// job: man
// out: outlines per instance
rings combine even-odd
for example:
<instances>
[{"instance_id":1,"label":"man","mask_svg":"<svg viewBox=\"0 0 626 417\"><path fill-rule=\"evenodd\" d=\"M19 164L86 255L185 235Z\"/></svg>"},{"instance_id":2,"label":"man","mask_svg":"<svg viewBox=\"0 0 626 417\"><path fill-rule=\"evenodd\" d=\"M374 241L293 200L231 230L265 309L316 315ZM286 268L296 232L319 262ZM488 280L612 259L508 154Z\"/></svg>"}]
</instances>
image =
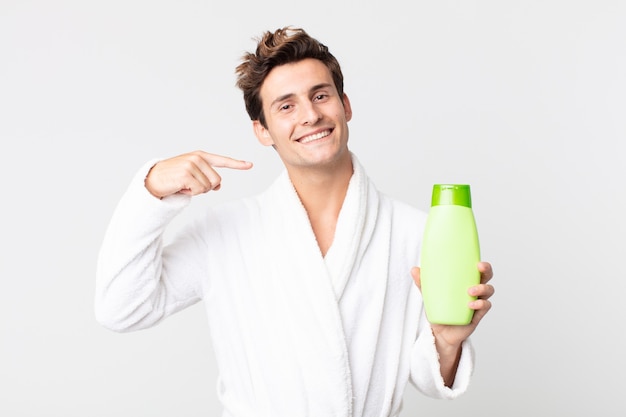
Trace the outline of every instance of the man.
<instances>
[{"instance_id":1,"label":"man","mask_svg":"<svg viewBox=\"0 0 626 417\"><path fill-rule=\"evenodd\" d=\"M424 314L419 289L418 253L426 214L377 192L358 160L348 149L348 125L352 112L338 62L328 49L301 29L285 28L265 33L254 53L247 53L236 71L255 135L261 144L274 147L286 169L262 195L214 206L203 218L183 229L170 245L163 247L162 236L168 222L188 204L192 196L219 189L222 182L216 168L250 169L251 163L200 151L146 164L137 175L117 207L104 240L98 264L96 314L102 324L118 332L148 328L168 316L202 299L205 303L220 375L218 392L226 416L390 416L398 415L408 380L427 396L452 399L466 390L474 362L468 338L490 307L492 267L480 262L481 284L467 290L478 299L470 305L475 311L472 323L466 326L431 325Z\"/></svg>"}]
</instances>

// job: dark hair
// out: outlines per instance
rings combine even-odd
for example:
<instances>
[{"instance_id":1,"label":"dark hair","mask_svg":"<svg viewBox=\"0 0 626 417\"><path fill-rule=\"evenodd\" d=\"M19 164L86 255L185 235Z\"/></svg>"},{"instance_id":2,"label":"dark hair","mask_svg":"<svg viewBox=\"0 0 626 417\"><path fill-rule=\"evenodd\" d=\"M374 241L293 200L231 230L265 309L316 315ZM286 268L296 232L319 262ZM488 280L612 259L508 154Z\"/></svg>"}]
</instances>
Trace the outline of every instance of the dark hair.
<instances>
[{"instance_id":1,"label":"dark hair","mask_svg":"<svg viewBox=\"0 0 626 417\"><path fill-rule=\"evenodd\" d=\"M343 75L337 59L329 52L328 47L308 35L303 29L288 26L272 32L266 31L258 41L255 53L248 52L243 55L241 64L236 67L237 85L243 92L246 110L251 120L258 120L263 126L267 128L260 95L260 89L265 79L272 69L278 66L290 63L294 63L309 58L318 59L329 68L336 88L340 96L343 97Z\"/></svg>"}]
</instances>

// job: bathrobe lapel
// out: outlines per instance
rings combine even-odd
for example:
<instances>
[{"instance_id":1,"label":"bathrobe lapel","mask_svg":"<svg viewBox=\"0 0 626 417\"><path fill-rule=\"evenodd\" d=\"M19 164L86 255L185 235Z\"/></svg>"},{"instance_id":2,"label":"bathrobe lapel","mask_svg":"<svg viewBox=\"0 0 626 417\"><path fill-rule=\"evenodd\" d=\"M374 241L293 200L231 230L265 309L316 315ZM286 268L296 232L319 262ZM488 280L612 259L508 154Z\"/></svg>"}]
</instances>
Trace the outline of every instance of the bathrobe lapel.
<instances>
[{"instance_id":1,"label":"bathrobe lapel","mask_svg":"<svg viewBox=\"0 0 626 417\"><path fill-rule=\"evenodd\" d=\"M341 299L346 286L354 271L357 269L366 248L370 245L377 219L379 202L377 192L371 185L358 160L353 156L354 173L350 181L349 187L339 217L333 242L325 258L325 262L331 279L337 300ZM374 271L378 274L382 271Z\"/></svg>"},{"instance_id":2,"label":"bathrobe lapel","mask_svg":"<svg viewBox=\"0 0 626 417\"><path fill-rule=\"evenodd\" d=\"M311 415L352 416L354 389L362 391L367 389L373 363L385 295L389 244L388 227L377 225L379 202L378 195L354 156L354 173L339 218L333 243L324 260L318 246L306 212L286 172L282 174L264 195L262 218L265 236L270 236L264 251L270 252L265 278L274 293L276 304L270 307L289 334L285 342L291 345L300 368L299 381L291 381L303 390L301 400L309 403L307 410ZM359 381L354 381L351 369L351 360L358 365ZM367 251L375 251L377 255L364 258ZM357 276L363 282L354 282Z\"/></svg>"},{"instance_id":3,"label":"bathrobe lapel","mask_svg":"<svg viewBox=\"0 0 626 417\"><path fill-rule=\"evenodd\" d=\"M264 235L269 237L265 251L270 252L268 270L264 278L270 280L270 286L277 293L273 296L277 303L269 308L278 316L288 334L284 343L289 343L299 369L298 381L286 381L302 389L301 398L293 404L307 403L306 415L352 416L352 390L349 360L340 313L330 277L304 208L285 171L262 197Z\"/></svg>"}]
</instances>

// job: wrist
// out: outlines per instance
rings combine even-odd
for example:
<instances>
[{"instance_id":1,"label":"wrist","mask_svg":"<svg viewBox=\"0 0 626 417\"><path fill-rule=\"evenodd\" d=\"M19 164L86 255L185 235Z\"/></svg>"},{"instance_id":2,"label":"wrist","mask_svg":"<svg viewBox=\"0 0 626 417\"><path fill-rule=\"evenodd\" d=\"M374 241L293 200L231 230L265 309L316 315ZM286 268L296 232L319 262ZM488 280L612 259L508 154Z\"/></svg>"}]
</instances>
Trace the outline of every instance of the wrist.
<instances>
[{"instance_id":1,"label":"wrist","mask_svg":"<svg viewBox=\"0 0 626 417\"><path fill-rule=\"evenodd\" d=\"M435 345L439 362L440 370L444 383L445 387L452 387L455 379L456 373L461 356L462 348L462 344L449 344L435 336Z\"/></svg>"},{"instance_id":2,"label":"wrist","mask_svg":"<svg viewBox=\"0 0 626 417\"><path fill-rule=\"evenodd\" d=\"M153 169L156 165L156 163L151 166L146 175L144 179L144 186L149 193L153 196L161 200L165 197L160 195L154 191L150 184L150 173L151 175Z\"/></svg>"},{"instance_id":3,"label":"wrist","mask_svg":"<svg viewBox=\"0 0 626 417\"><path fill-rule=\"evenodd\" d=\"M454 343L450 343L443 337L433 330L434 341L438 356L439 356L440 360L449 361L454 361L459 358L462 348L462 342Z\"/></svg>"}]
</instances>

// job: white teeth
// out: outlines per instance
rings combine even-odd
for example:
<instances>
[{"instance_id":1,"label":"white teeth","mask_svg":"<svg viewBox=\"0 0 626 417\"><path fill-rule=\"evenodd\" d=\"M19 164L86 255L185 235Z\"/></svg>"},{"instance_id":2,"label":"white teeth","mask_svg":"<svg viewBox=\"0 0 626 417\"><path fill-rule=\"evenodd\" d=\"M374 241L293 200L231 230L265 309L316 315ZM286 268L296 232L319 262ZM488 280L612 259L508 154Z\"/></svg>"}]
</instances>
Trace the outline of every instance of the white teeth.
<instances>
[{"instance_id":1,"label":"white teeth","mask_svg":"<svg viewBox=\"0 0 626 417\"><path fill-rule=\"evenodd\" d=\"M331 131L325 131L317 134L305 137L299 140L300 143L307 143L320 139L329 135Z\"/></svg>"}]
</instances>

